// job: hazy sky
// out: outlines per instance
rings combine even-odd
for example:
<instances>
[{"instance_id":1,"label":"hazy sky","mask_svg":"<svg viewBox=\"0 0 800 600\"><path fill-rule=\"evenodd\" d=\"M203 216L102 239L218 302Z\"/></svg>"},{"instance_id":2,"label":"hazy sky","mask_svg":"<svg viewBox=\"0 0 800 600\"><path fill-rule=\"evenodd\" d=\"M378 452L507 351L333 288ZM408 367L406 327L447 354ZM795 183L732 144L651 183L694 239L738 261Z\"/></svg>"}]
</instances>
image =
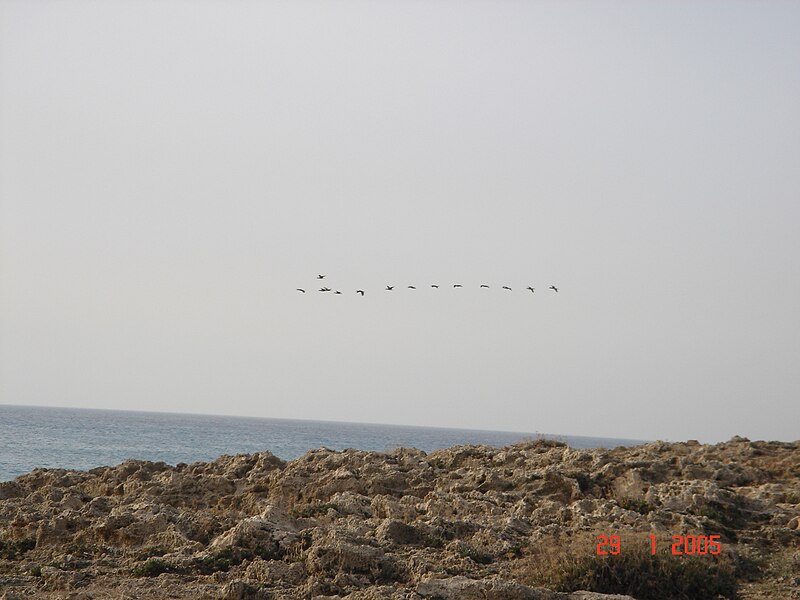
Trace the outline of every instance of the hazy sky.
<instances>
[{"instance_id":1,"label":"hazy sky","mask_svg":"<svg viewBox=\"0 0 800 600\"><path fill-rule=\"evenodd\" d=\"M797 2L518 2L486 1L104 2L0 0L0 403L210 413L532 431L582 435L717 441L736 434L767 439L800 439L800 6ZM342 295L316 293L318 272Z\"/></svg>"}]
</instances>

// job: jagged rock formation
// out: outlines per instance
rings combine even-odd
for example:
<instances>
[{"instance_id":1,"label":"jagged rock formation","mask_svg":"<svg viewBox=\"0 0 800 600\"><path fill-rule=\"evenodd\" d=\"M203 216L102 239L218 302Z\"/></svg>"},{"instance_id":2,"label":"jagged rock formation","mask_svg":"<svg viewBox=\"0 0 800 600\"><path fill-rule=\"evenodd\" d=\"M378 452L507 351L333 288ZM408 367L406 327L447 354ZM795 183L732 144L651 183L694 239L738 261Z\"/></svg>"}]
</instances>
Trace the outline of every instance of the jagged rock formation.
<instances>
[{"instance_id":1,"label":"jagged rock formation","mask_svg":"<svg viewBox=\"0 0 800 600\"><path fill-rule=\"evenodd\" d=\"M525 568L534 548L578 538L581 532L613 534L639 532L720 534L726 553L757 567L740 576L739 598L797 598L800 587L800 443L754 442L736 437L725 444L661 443L609 450L576 450L555 442L541 440L500 449L481 446L457 447L430 453L405 448L388 453L316 450L288 463L268 453L222 457L210 463L169 465L135 460L89 471L37 470L0 485L0 598L125 598L289 599L293 598L515 600L580 600L622 598L585 592L551 591L536 584ZM596 556L594 545L583 550Z\"/></svg>"}]
</instances>

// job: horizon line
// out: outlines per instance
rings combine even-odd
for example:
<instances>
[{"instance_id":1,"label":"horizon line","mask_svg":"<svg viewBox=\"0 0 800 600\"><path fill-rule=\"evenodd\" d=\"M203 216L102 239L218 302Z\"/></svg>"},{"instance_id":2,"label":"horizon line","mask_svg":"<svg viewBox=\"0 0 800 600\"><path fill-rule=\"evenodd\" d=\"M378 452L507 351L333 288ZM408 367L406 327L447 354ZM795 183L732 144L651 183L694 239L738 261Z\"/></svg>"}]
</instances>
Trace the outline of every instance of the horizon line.
<instances>
[{"instance_id":1,"label":"horizon line","mask_svg":"<svg viewBox=\"0 0 800 600\"><path fill-rule=\"evenodd\" d=\"M532 432L518 431L499 429L481 429L462 427L431 425L417 425L390 423L351 421L280 417L272 417L232 414L180 412L163 410L144 410L117 408L108 408L38 405L15 404L0 402L0 407L5 406L23 408L59 409L114 412L175 415L180 416L219 417L238 419L255 419L277 421L296 421L347 425L376 426L463 431L518 434L529 436L540 436L553 439L562 438L616 440L620 441L649 443L657 441L672 442L668 439L660 440L592 435L575 435L548 433L536 431Z\"/></svg>"}]
</instances>

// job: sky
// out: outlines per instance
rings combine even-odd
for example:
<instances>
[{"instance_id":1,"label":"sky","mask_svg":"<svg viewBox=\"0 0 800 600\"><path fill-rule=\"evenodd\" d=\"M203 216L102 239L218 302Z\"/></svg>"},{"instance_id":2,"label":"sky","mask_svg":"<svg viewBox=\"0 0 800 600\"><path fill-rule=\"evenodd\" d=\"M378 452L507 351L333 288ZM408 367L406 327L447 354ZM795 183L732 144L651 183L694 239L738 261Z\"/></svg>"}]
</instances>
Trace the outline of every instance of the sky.
<instances>
[{"instance_id":1,"label":"sky","mask_svg":"<svg viewBox=\"0 0 800 600\"><path fill-rule=\"evenodd\" d=\"M471 428L644 439L720 441L738 435L759 439L800 439L800 4L793 2L478 1L112 2L0 0L0 403L202 413ZM319 292L318 273L339 295Z\"/></svg>"}]
</instances>

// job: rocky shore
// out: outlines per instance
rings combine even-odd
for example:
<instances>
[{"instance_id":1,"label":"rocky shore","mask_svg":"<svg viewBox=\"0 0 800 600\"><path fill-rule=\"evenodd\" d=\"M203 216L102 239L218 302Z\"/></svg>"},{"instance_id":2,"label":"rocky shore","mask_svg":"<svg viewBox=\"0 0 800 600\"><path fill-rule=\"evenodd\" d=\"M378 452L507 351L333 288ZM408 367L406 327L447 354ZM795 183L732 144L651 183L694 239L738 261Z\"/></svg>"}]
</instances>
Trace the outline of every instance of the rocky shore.
<instances>
[{"instance_id":1,"label":"rocky shore","mask_svg":"<svg viewBox=\"0 0 800 600\"><path fill-rule=\"evenodd\" d=\"M282 599L347 598L351 600L406 599L558 600L691 598L800 599L800 442L756 442L737 437L723 444L660 443L606 450L577 450L556 442L540 440L499 449L481 446L461 446L429 453L407 448L388 453L316 450L288 463L268 453L222 457L212 462L175 465L137 461L87 471L37 470L0 485L0 598L131 599L135 598ZM720 553L713 554L697 542L719 535ZM598 556L598 534L609 538L600 550L620 553ZM680 556L671 553L674 534L678 537Z\"/></svg>"}]
</instances>

